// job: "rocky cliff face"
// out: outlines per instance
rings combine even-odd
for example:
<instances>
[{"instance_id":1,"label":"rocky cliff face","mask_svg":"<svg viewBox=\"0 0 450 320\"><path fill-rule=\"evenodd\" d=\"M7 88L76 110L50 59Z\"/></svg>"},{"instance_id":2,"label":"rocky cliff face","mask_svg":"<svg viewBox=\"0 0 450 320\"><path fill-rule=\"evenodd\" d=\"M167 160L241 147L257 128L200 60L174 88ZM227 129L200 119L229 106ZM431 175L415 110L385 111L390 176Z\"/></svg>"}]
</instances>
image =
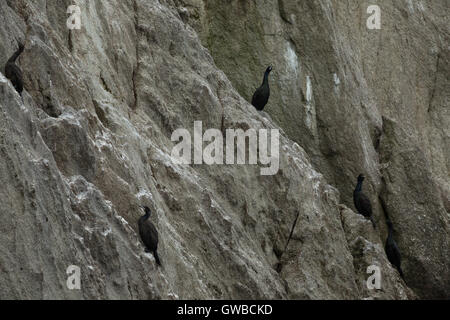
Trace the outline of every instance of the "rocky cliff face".
<instances>
[{"instance_id":1,"label":"rocky cliff face","mask_svg":"<svg viewBox=\"0 0 450 320\"><path fill-rule=\"evenodd\" d=\"M2 72L0 76L0 202L0 298L149 299L205 298L348 299L448 298L450 290L449 249L449 98L448 93L449 57L448 8L444 2L378 1L382 9L382 30L365 29L367 3L356 1L240 1L163 0L72 1L80 6L82 30L69 30L66 25L68 1L0 1L1 29L0 61L6 61L22 40L26 47L18 62L24 73L25 91L22 100ZM261 176L261 165L182 165L173 159L171 135L178 128L186 128L194 135L194 121L202 121L204 129L280 129L280 170L274 176ZM159 252L164 267L157 268L151 255L145 253L137 235L137 220L141 214L139 204L150 205L160 237ZM395 237L402 252L406 284L387 260L383 250L386 231L381 200L395 227ZM378 229L354 211L351 197L358 173L366 172L365 190L372 200ZM272 96L265 112L258 113L248 102L267 65L273 63ZM68 290L66 269L72 264L81 267L81 290ZM381 290L366 288L369 265L379 266L382 274Z\"/></svg>"}]
</instances>

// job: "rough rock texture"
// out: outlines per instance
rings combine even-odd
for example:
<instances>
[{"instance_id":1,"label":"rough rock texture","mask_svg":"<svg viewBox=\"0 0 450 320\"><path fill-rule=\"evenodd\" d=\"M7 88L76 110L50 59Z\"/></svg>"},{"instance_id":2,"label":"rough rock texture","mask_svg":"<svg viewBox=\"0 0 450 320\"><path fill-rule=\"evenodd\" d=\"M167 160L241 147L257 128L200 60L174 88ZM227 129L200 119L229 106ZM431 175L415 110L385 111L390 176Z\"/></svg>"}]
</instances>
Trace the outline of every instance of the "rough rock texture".
<instances>
[{"instance_id":1,"label":"rough rock texture","mask_svg":"<svg viewBox=\"0 0 450 320\"><path fill-rule=\"evenodd\" d=\"M225 1L175 0L182 18L197 30L203 43L210 51L218 67L224 71L240 94L249 101L267 65L273 64L271 100L265 110L286 131L287 136L305 149L316 169L323 174L329 183L337 187L341 194L341 201L353 209L352 193L358 173L364 172L368 178L365 185L374 206L376 223L382 226L384 238L386 231L379 195L386 203L386 209L394 222L400 247L405 258L404 266L407 282L423 297L449 298L450 292L450 238L449 234L450 186L449 174L450 156L450 117L449 84L450 64L449 3L445 0L431 2L406 0L392 1L329 0L307 1L273 0L259 1ZM381 9L381 30L369 30L366 25L368 5L378 4Z\"/></svg>"},{"instance_id":2,"label":"rough rock texture","mask_svg":"<svg viewBox=\"0 0 450 320\"><path fill-rule=\"evenodd\" d=\"M197 298L352 299L404 299L420 297L449 297L450 279L449 265L448 96L449 54L444 1L438 1L432 6L390 4L382 31L366 31L363 5L358 2L224 1L151 1L146 0L50 1L0 0L0 61L6 61L19 41L25 41L25 51L18 61L24 73L25 87L23 102L4 75L0 74L0 195L0 299L157 299ZM260 176L260 165L178 165L171 156L171 133L180 126L192 132L194 121L203 121L203 128L280 129L280 170L275 176ZM137 219L142 213L137 205L146 204L154 210L153 220L159 231L162 268L156 268L152 255L145 253L137 235ZM380 229L372 230L370 223L340 203L352 208L351 193L358 172L365 171L368 177L365 189L371 195ZM388 262L383 249L386 235L379 197L383 199L396 229L395 237L403 253L407 286ZM267 112L258 113L247 101L268 63L274 63L273 92ZM82 30L68 30L66 8L75 1L82 8ZM367 266L378 265L382 271L382 290L368 290L365 283ZM81 267L81 290L68 290L66 268L72 264Z\"/></svg>"}]
</instances>

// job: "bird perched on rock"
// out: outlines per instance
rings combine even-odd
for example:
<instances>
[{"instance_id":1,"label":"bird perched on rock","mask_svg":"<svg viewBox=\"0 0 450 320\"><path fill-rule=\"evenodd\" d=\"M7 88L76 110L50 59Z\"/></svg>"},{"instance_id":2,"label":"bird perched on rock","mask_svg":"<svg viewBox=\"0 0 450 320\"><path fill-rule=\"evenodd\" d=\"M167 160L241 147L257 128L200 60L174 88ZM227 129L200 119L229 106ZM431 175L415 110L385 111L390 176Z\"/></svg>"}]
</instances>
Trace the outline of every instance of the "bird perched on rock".
<instances>
[{"instance_id":1,"label":"bird perched on rock","mask_svg":"<svg viewBox=\"0 0 450 320\"><path fill-rule=\"evenodd\" d=\"M23 86L23 80L22 73L21 69L14 63L19 56L24 50L24 45L21 43L19 43L19 47L18 49L11 57L7 62L5 66L5 75L12 83L14 87L19 94L21 96L22 96Z\"/></svg>"},{"instance_id":2,"label":"bird perched on rock","mask_svg":"<svg viewBox=\"0 0 450 320\"><path fill-rule=\"evenodd\" d=\"M357 209L358 213L369 219L372 223L374 228L376 228L376 226L372 216L372 208L370 200L362 191L362 186L364 179L364 175L360 174L357 179L357 184L353 194L353 198L355 207Z\"/></svg>"},{"instance_id":3,"label":"bird perched on rock","mask_svg":"<svg viewBox=\"0 0 450 320\"><path fill-rule=\"evenodd\" d=\"M404 276L401 267L401 255L398 247L393 237L393 226L390 220L388 218L386 221L389 230L387 240L386 238L385 251L388 258L388 259L392 265L396 267L396 268L399 272L401 277L404 279Z\"/></svg>"},{"instance_id":4,"label":"bird perched on rock","mask_svg":"<svg viewBox=\"0 0 450 320\"><path fill-rule=\"evenodd\" d=\"M146 248L145 252L151 252L153 255L157 264L157 265L161 266L161 263L157 253L158 239L158 233L153 223L148 220L151 214L151 210L147 206L143 206L144 212L145 210L145 215L141 217L138 222L139 230L140 237Z\"/></svg>"},{"instance_id":5,"label":"bird perched on rock","mask_svg":"<svg viewBox=\"0 0 450 320\"><path fill-rule=\"evenodd\" d=\"M269 99L270 95L269 79L269 75L272 70L272 66L269 66L266 70L264 76L263 82L261 86L256 90L252 98L252 104L257 110L262 111L266 105Z\"/></svg>"}]
</instances>

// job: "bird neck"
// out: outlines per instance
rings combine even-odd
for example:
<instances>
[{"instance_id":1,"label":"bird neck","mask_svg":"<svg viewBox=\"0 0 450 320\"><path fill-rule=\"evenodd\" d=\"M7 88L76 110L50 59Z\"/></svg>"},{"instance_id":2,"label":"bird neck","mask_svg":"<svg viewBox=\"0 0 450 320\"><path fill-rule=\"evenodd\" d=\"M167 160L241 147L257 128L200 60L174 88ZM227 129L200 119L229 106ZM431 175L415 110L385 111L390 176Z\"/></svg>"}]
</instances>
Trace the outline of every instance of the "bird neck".
<instances>
[{"instance_id":1,"label":"bird neck","mask_svg":"<svg viewBox=\"0 0 450 320\"><path fill-rule=\"evenodd\" d=\"M393 236L393 229L392 224L388 224L388 238L392 238Z\"/></svg>"},{"instance_id":2,"label":"bird neck","mask_svg":"<svg viewBox=\"0 0 450 320\"><path fill-rule=\"evenodd\" d=\"M268 86L269 82L268 80L269 78L269 72L266 71L264 75L263 84L263 85L267 84Z\"/></svg>"},{"instance_id":3,"label":"bird neck","mask_svg":"<svg viewBox=\"0 0 450 320\"><path fill-rule=\"evenodd\" d=\"M358 181L357 185L356 186L355 191L358 192L362 191L362 186L363 182L362 181Z\"/></svg>"},{"instance_id":4,"label":"bird neck","mask_svg":"<svg viewBox=\"0 0 450 320\"><path fill-rule=\"evenodd\" d=\"M146 212L144 215L144 216L141 217L142 221L144 221L148 220L150 216L150 212Z\"/></svg>"},{"instance_id":5,"label":"bird neck","mask_svg":"<svg viewBox=\"0 0 450 320\"><path fill-rule=\"evenodd\" d=\"M8 63L12 63L16 61L16 60L23 51L24 49L23 47L19 47L19 48L11 57L8 61Z\"/></svg>"}]
</instances>

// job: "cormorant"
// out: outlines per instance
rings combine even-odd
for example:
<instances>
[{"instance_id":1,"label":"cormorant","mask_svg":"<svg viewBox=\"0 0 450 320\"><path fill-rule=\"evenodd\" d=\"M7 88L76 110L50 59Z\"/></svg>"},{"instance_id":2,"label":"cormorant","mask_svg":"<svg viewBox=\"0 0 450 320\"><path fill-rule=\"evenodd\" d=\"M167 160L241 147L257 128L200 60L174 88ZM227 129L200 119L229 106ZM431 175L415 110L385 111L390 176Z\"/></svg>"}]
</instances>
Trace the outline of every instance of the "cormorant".
<instances>
[{"instance_id":1,"label":"cormorant","mask_svg":"<svg viewBox=\"0 0 450 320\"><path fill-rule=\"evenodd\" d=\"M401 255L398 247L393 237L393 227L391 221L387 218L386 222L389 230L388 236L386 240L385 249L386 254L391 264L396 267L399 272L401 277L404 279L404 276L401 267Z\"/></svg>"},{"instance_id":2,"label":"cormorant","mask_svg":"<svg viewBox=\"0 0 450 320\"><path fill-rule=\"evenodd\" d=\"M353 198L355 207L357 209L358 213L369 219L372 223L375 230L376 226L372 216L372 208L370 200L362 191L362 186L364 179L364 175L360 174L357 179L357 184L353 194Z\"/></svg>"},{"instance_id":3,"label":"cormorant","mask_svg":"<svg viewBox=\"0 0 450 320\"><path fill-rule=\"evenodd\" d=\"M23 80L22 73L21 69L14 63L19 56L24 50L24 45L21 43L19 43L19 47L18 49L11 57L7 62L5 66L5 75L12 83L14 87L19 94L21 96L22 96L23 86Z\"/></svg>"},{"instance_id":4,"label":"cormorant","mask_svg":"<svg viewBox=\"0 0 450 320\"><path fill-rule=\"evenodd\" d=\"M157 265L161 266L161 263L157 253L158 239L158 233L155 227L152 222L148 220L151 214L151 210L145 206L141 208L143 208L145 212L145 215L141 217L138 222L140 236L146 248L145 252L149 252L153 253Z\"/></svg>"},{"instance_id":5,"label":"cormorant","mask_svg":"<svg viewBox=\"0 0 450 320\"><path fill-rule=\"evenodd\" d=\"M272 70L272 66L269 66L266 70L264 76L263 82L261 86L256 90L252 98L252 104L257 110L262 111L266 105L269 99L270 95L269 79L269 75Z\"/></svg>"}]
</instances>

